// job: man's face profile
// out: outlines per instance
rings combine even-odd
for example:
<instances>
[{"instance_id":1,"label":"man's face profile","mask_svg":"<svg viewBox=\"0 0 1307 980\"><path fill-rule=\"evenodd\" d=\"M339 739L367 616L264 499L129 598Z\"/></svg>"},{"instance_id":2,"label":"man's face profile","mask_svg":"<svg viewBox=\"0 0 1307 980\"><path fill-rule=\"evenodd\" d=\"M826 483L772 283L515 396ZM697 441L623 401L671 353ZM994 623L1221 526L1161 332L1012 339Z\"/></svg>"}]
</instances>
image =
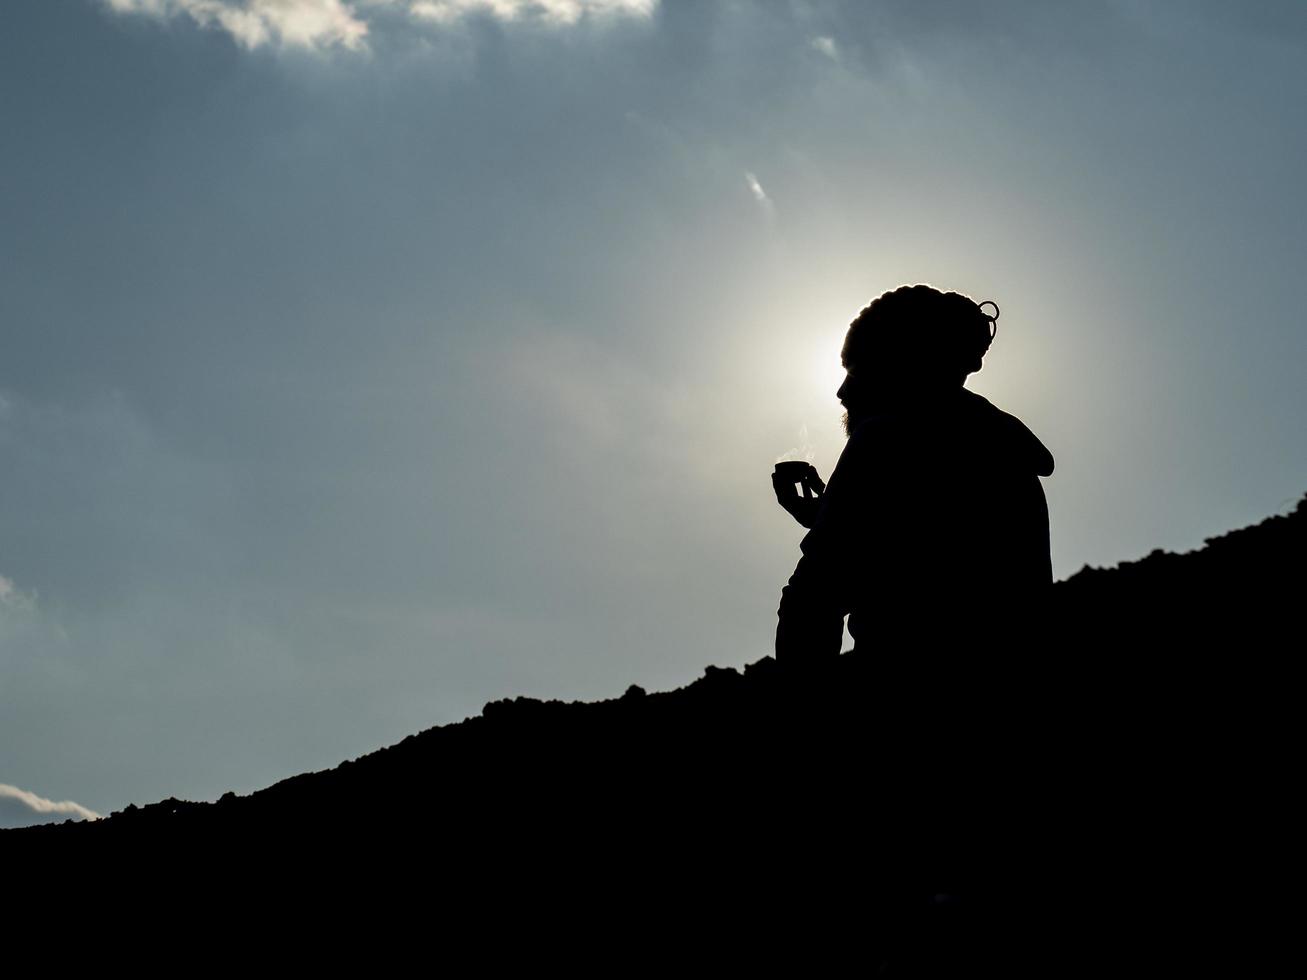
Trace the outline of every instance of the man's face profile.
<instances>
[{"instance_id":1,"label":"man's face profile","mask_svg":"<svg viewBox=\"0 0 1307 980\"><path fill-rule=\"evenodd\" d=\"M841 420L847 437L851 435L853 431L868 414L868 394L865 381L862 376L856 373L852 364L845 362L846 376L836 394L845 410Z\"/></svg>"}]
</instances>

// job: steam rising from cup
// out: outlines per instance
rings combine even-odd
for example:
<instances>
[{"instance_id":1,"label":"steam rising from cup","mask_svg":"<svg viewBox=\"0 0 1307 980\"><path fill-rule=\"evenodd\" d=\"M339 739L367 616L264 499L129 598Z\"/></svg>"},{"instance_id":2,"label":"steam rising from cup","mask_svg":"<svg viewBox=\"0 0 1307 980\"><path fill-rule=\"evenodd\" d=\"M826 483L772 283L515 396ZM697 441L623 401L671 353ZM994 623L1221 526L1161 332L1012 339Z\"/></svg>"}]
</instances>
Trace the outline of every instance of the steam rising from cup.
<instances>
[{"instance_id":1,"label":"steam rising from cup","mask_svg":"<svg viewBox=\"0 0 1307 980\"><path fill-rule=\"evenodd\" d=\"M799 428L798 433L799 445L790 449L776 458L775 463L798 461L813 463L815 456L815 449L811 442L807 425L803 424Z\"/></svg>"}]
</instances>

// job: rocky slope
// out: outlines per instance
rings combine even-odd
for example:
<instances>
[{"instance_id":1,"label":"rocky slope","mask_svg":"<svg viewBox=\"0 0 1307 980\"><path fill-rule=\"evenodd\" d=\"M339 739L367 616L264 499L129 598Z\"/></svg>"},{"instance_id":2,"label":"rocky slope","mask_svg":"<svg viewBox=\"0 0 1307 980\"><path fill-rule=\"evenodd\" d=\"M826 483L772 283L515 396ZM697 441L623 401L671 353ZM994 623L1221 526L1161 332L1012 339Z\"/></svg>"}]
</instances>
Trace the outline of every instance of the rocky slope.
<instances>
[{"instance_id":1,"label":"rocky slope","mask_svg":"<svg viewBox=\"0 0 1307 980\"><path fill-rule=\"evenodd\" d=\"M1297 902L1292 792L1297 779L1298 681L1307 497L1290 513L1213 539L1195 553L1155 553L1111 569L1087 569L1054 587L1045 608L956 623L947 610L815 671L794 672L766 657L741 671L713 668L685 688L594 703L544 702L526 697L489 703L478 717L432 729L342 765L210 804L170 800L118 812L103 821L3 832L0 849L15 859L97 865L112 859L150 868L223 869L266 878L277 868L299 868L277 887L303 890L329 860L339 883L417 878L460 903L492 902L503 916L530 906L532 923L556 930L579 917L638 944L705 923L735 929L740 951L801 958L807 966L856 947L865 963L891 975L966 972L981 965L1032 973L1102 960L1240 969L1275 949L1277 922Z\"/></svg>"}]
</instances>

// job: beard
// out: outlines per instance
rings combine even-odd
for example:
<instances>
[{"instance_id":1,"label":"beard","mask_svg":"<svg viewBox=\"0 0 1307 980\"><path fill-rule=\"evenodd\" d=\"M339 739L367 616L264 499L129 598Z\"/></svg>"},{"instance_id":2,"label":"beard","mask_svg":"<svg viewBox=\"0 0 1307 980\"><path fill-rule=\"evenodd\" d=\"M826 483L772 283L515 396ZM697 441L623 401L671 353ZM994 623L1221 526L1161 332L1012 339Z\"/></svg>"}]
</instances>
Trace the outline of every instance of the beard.
<instances>
[{"instance_id":1,"label":"beard","mask_svg":"<svg viewBox=\"0 0 1307 980\"><path fill-rule=\"evenodd\" d=\"M841 418L841 423L845 433L846 439L851 436L853 424L851 423L850 413L846 411L843 414Z\"/></svg>"}]
</instances>

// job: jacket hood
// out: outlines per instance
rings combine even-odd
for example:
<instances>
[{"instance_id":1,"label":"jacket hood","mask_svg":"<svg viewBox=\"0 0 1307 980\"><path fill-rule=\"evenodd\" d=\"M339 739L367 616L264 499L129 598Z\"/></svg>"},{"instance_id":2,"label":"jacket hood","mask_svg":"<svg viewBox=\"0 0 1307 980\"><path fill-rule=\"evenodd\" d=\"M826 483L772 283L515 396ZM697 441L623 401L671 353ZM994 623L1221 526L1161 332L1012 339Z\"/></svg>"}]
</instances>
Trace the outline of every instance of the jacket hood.
<instances>
[{"instance_id":1,"label":"jacket hood","mask_svg":"<svg viewBox=\"0 0 1307 980\"><path fill-rule=\"evenodd\" d=\"M1054 469L1054 459L1051 453L1034 433L1018 418L999 409L982 396L963 388L964 402L970 412L974 412L987 428L992 427L995 438L1017 465L1030 470L1042 477L1051 475Z\"/></svg>"}]
</instances>

